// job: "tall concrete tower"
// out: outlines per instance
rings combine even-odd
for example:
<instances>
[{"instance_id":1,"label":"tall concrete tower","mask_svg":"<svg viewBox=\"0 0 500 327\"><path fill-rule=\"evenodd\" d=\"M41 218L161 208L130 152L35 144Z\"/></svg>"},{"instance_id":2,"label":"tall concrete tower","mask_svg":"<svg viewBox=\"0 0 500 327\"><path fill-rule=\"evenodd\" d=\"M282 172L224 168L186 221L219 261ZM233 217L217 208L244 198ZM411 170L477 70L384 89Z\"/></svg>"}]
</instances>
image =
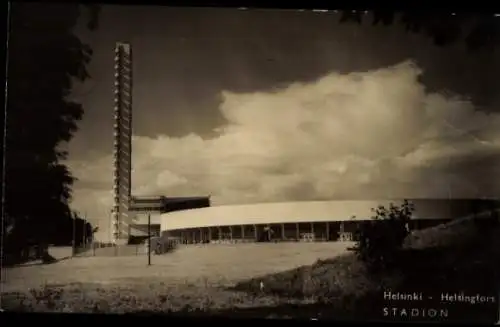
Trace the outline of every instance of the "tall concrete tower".
<instances>
[{"instance_id":1,"label":"tall concrete tower","mask_svg":"<svg viewBox=\"0 0 500 327\"><path fill-rule=\"evenodd\" d=\"M115 48L115 59L114 106L114 161L113 165L114 171L114 203L112 219L113 241L118 244L122 244L128 242L129 226L129 210L131 195L131 177L132 117L132 55L130 43L117 42Z\"/></svg>"}]
</instances>

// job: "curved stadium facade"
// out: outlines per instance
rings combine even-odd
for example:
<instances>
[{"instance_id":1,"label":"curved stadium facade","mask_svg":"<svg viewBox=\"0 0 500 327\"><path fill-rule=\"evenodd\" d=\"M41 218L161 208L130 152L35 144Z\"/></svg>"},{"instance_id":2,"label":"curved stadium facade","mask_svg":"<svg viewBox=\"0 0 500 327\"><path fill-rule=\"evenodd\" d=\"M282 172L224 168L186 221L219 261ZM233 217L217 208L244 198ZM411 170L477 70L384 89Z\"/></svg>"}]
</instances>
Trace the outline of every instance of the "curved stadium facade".
<instances>
[{"instance_id":1,"label":"curved stadium facade","mask_svg":"<svg viewBox=\"0 0 500 327\"><path fill-rule=\"evenodd\" d=\"M266 203L261 204L217 206L176 211L160 214L155 219L160 222L159 230L162 237L173 237L186 244L201 243L279 241L323 241L352 240L356 229L362 221L370 220L373 213L371 209L383 205L387 207L392 203L399 204L403 201L311 201L305 202ZM415 207L414 217L410 224L409 229L421 229L437 225L458 218L469 216L475 212L484 211L491 207L493 201L481 200L411 200Z\"/></svg>"}]
</instances>

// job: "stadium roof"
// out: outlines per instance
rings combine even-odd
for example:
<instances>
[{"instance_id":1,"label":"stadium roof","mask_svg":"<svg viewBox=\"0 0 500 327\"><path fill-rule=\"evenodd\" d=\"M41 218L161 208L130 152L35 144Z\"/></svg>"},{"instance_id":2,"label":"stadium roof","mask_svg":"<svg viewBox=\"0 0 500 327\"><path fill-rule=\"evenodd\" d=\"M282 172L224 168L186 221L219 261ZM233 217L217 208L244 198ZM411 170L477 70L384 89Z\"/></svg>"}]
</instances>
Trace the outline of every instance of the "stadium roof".
<instances>
[{"instance_id":1,"label":"stadium roof","mask_svg":"<svg viewBox=\"0 0 500 327\"><path fill-rule=\"evenodd\" d=\"M161 230L170 230L215 226L234 225L257 224L289 223L332 221L344 221L351 220L354 215L356 220L368 220L373 214L372 209L382 205L388 207L390 203L401 204L402 200L382 200L380 201L317 201L295 202L269 203L237 205L218 206L165 213L161 217ZM414 219L451 219L465 216L471 213L473 205L471 201L477 206L476 200L411 200L415 205Z\"/></svg>"},{"instance_id":2,"label":"stadium roof","mask_svg":"<svg viewBox=\"0 0 500 327\"><path fill-rule=\"evenodd\" d=\"M196 201L201 200L199 201L208 200L211 198L208 196L198 196L196 197L166 197L163 199L167 202L165 203L174 203L183 202Z\"/></svg>"},{"instance_id":3,"label":"stadium roof","mask_svg":"<svg viewBox=\"0 0 500 327\"><path fill-rule=\"evenodd\" d=\"M210 197L179 197L151 196L137 197L133 196L131 200L129 210L135 212L169 212L173 211L209 207L210 205Z\"/></svg>"}]
</instances>

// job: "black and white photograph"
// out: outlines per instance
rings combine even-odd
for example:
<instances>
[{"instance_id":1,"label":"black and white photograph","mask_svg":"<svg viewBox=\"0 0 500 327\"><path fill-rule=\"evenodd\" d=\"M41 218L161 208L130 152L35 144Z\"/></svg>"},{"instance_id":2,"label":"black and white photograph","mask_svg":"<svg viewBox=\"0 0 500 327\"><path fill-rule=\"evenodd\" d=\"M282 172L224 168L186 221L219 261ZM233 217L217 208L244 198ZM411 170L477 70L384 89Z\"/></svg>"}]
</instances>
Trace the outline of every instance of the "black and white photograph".
<instances>
[{"instance_id":1,"label":"black and white photograph","mask_svg":"<svg viewBox=\"0 0 500 327\"><path fill-rule=\"evenodd\" d=\"M98 313L152 313L226 317L327 319L359 321L497 321L500 286L500 114L500 16L492 13L273 9L139 5L15 2L10 5L7 59L5 157L3 176L1 310L17 312Z\"/></svg>"}]
</instances>

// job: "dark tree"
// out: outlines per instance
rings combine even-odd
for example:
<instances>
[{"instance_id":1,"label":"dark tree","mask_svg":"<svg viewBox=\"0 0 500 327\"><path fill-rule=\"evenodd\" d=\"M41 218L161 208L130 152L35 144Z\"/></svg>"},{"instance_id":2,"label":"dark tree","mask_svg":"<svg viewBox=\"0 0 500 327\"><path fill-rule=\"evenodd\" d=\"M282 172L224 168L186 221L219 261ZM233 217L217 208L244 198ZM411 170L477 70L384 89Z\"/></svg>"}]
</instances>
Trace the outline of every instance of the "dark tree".
<instances>
[{"instance_id":1,"label":"dark tree","mask_svg":"<svg viewBox=\"0 0 500 327\"><path fill-rule=\"evenodd\" d=\"M80 248L86 245L90 245L92 242L94 234L97 230L97 228L94 228L87 220L80 217L77 213L73 213L73 220L71 220L72 225L67 225L65 237L60 239L62 240L64 239L64 245L68 245L72 244L78 248Z\"/></svg>"},{"instance_id":2,"label":"dark tree","mask_svg":"<svg viewBox=\"0 0 500 327\"><path fill-rule=\"evenodd\" d=\"M385 268L394 259L395 255L402 247L405 239L409 233L409 224L415 210L414 205L406 200L400 205L390 204L389 208L382 206L372 209L373 213L372 219L361 224L356 234L357 243L355 250L359 258L368 264L370 268L376 269Z\"/></svg>"},{"instance_id":3,"label":"dark tree","mask_svg":"<svg viewBox=\"0 0 500 327\"><path fill-rule=\"evenodd\" d=\"M98 7L94 6L85 7L76 4L24 3L15 1L11 6L9 31L8 62L7 115L6 119L7 133L5 144L5 207L6 227L11 226L9 240L19 248L34 242L38 244L46 244L57 238L58 231L72 219L68 202L71 198L71 188L75 179L63 162L69 153L61 149L61 145L70 141L77 129L77 124L83 115L83 107L79 104L68 100L74 80L83 81L90 77L85 67L90 61L92 52L89 46L81 42L73 32L80 16L85 11L90 14L88 28L97 28Z\"/></svg>"},{"instance_id":4,"label":"dark tree","mask_svg":"<svg viewBox=\"0 0 500 327\"><path fill-rule=\"evenodd\" d=\"M341 17L340 22L354 22L360 24L370 18L373 25L383 24L384 25L401 24L408 32L417 33L421 33L433 39L434 43L439 46L444 46L453 44L457 42L464 42L469 50L492 49L500 43L500 19L492 13L487 14L458 12L452 16L452 12L428 11L396 12L375 10L370 16L361 11L343 11Z\"/></svg>"},{"instance_id":5,"label":"dark tree","mask_svg":"<svg viewBox=\"0 0 500 327\"><path fill-rule=\"evenodd\" d=\"M67 219L60 223L57 227L57 232L51 240L51 244L62 246L72 246L81 247L85 244L90 244L94 237L95 232L97 232L98 228L93 226L85 219L80 217L78 213L74 212L71 215L73 219Z\"/></svg>"}]
</instances>

